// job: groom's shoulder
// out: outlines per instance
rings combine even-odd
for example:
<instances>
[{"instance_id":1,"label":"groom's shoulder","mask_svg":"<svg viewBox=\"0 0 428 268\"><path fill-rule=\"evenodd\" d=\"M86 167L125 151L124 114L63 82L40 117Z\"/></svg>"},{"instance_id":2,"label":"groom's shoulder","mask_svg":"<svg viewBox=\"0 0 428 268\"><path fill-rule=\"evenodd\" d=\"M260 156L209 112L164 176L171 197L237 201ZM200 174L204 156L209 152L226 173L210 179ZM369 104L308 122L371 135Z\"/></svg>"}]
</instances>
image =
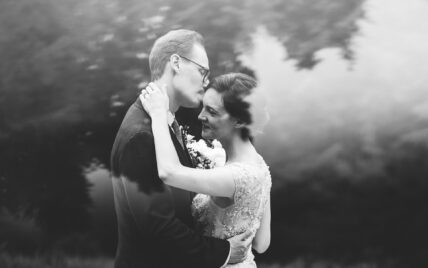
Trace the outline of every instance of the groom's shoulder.
<instances>
[{"instance_id":1,"label":"groom's shoulder","mask_svg":"<svg viewBox=\"0 0 428 268\"><path fill-rule=\"evenodd\" d=\"M150 134L152 133L150 116L147 113L143 108L138 98L129 108L123 120L121 125L120 130L123 130L127 132L134 133L145 132Z\"/></svg>"},{"instance_id":2,"label":"groom's shoulder","mask_svg":"<svg viewBox=\"0 0 428 268\"><path fill-rule=\"evenodd\" d=\"M152 136L151 121L149 115L145 112L140 103L134 102L129 108L118 130L113 146L113 150L122 148L127 143L134 138L142 135L146 137Z\"/></svg>"}]
</instances>

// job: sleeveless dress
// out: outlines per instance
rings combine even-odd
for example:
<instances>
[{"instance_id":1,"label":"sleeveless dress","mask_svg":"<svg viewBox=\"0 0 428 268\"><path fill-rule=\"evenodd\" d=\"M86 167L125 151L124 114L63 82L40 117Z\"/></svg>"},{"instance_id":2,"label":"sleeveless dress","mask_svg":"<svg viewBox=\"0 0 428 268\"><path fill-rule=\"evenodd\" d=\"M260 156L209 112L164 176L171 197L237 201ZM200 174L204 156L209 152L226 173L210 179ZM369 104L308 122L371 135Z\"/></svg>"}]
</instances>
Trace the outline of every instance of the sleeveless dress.
<instances>
[{"instance_id":1,"label":"sleeveless dress","mask_svg":"<svg viewBox=\"0 0 428 268\"><path fill-rule=\"evenodd\" d=\"M270 196L271 184L271 177L269 169L262 157L259 155L259 164L253 164L235 162L223 166L230 169L234 173L235 191L232 204L225 206L219 205L222 198L217 198L203 194L197 194L193 200L192 205L192 214L196 221L197 229L205 235L222 239L228 239L247 230L251 230L255 234L260 225L263 213ZM247 253L246 259L241 263L225 266L227 267L240 268L257 267L250 247Z\"/></svg>"}]
</instances>

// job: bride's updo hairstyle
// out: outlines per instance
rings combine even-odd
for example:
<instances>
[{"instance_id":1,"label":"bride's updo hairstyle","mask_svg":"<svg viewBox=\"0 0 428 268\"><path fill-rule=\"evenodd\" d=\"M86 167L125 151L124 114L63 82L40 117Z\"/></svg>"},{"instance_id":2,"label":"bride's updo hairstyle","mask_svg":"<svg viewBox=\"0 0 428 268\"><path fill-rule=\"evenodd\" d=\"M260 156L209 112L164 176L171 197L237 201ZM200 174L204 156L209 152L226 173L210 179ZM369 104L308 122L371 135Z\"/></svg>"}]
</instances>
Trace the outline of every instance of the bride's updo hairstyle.
<instances>
[{"instance_id":1,"label":"bride's updo hairstyle","mask_svg":"<svg viewBox=\"0 0 428 268\"><path fill-rule=\"evenodd\" d=\"M252 77L242 73L228 73L215 78L207 88L212 88L222 95L223 103L224 106L229 115L233 117L245 125L241 130L241 138L244 140L248 140L253 141L253 136L262 133L262 129L268 120L268 115L266 111L266 105L265 100L257 87L257 81Z\"/></svg>"}]
</instances>

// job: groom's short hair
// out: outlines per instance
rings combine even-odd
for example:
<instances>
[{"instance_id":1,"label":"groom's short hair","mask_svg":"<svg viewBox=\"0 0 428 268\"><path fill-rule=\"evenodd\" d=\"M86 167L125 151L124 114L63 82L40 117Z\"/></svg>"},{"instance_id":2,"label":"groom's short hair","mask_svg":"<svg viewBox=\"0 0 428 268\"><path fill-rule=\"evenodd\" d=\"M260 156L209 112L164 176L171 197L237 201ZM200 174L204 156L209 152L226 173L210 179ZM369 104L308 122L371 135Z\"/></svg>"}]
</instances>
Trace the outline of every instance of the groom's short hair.
<instances>
[{"instance_id":1,"label":"groom's short hair","mask_svg":"<svg viewBox=\"0 0 428 268\"><path fill-rule=\"evenodd\" d=\"M171 55L176 54L183 55L185 56L189 54L195 44L198 43L203 46L204 41L202 36L198 33L194 31L190 30L182 29L176 30L170 31L156 40L153 46L149 56L149 63L151 74L152 81L153 80L159 79L162 75L164 71L166 63L169 61Z\"/></svg>"}]
</instances>

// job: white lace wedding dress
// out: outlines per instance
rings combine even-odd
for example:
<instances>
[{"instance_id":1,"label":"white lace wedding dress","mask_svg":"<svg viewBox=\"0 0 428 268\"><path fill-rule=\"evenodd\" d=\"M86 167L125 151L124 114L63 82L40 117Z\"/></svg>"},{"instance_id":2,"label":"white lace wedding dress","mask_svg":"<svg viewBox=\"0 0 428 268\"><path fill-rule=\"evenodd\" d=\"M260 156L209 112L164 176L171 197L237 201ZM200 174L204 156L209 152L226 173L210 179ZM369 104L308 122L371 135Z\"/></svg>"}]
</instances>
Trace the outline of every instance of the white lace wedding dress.
<instances>
[{"instance_id":1,"label":"white lace wedding dress","mask_svg":"<svg viewBox=\"0 0 428 268\"><path fill-rule=\"evenodd\" d=\"M255 233L259 226L265 207L270 195L271 183L271 176L268 167L261 156L258 165L234 162L224 166L230 168L235 175L235 192L232 204L226 204L229 199L212 197L204 194L197 194L193 200L192 207L192 213L197 222L198 227L204 235L215 237L222 239L227 239L243 232L247 230L251 230ZM225 266L234 268L243 267L256 267L254 256L249 248L246 259L241 263Z\"/></svg>"}]
</instances>

